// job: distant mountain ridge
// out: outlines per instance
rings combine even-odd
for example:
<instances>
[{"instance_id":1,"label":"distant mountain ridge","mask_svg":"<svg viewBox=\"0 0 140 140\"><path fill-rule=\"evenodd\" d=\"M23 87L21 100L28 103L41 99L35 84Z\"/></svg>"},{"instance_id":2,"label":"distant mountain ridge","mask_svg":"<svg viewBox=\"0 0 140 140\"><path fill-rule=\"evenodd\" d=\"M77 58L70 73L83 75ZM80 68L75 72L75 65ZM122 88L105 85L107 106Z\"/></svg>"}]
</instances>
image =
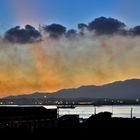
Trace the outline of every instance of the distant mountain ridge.
<instances>
[{"instance_id":1,"label":"distant mountain ridge","mask_svg":"<svg viewBox=\"0 0 140 140\"><path fill-rule=\"evenodd\" d=\"M61 90L50 94L48 93L35 93L27 95L12 96L6 97L4 98L7 99L18 99L25 98L29 99L46 98L70 99L83 98L95 99L100 98L119 99L135 99L139 98L140 100L140 79L132 79L124 81L119 81L112 83L107 84L100 86L94 86L96 85L90 86L82 86L78 88L66 89Z\"/></svg>"}]
</instances>

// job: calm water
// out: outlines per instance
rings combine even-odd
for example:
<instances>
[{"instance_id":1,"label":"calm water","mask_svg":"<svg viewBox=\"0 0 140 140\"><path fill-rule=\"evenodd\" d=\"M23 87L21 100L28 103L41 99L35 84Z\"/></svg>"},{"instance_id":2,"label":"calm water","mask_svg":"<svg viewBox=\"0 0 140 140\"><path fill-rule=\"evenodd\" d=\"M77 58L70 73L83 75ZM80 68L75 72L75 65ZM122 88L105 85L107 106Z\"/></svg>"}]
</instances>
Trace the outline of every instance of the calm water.
<instances>
[{"instance_id":1,"label":"calm water","mask_svg":"<svg viewBox=\"0 0 140 140\"><path fill-rule=\"evenodd\" d=\"M59 116L68 115L66 114L71 114L80 115L80 118L89 118L91 115L95 114L95 109L96 111L96 113L105 112L105 111L109 112L113 112L113 117L119 117L130 118L131 116L131 108L133 111L132 110L133 114L133 117L140 118L140 106L133 106L135 105L131 106L130 105L128 106L100 106L96 107L92 106L76 106L78 107L71 109L73 108L69 108L59 109ZM31 105L7 105L8 106L15 107L28 107L28 106L30 107ZM47 109L55 109L58 107L54 106L44 106ZM41 106L43 105L36 105L37 106ZM32 105L34 108L35 105ZM1 104L0 106L2 106ZM7 106L5 105L3 105L5 106Z\"/></svg>"},{"instance_id":2,"label":"calm water","mask_svg":"<svg viewBox=\"0 0 140 140\"><path fill-rule=\"evenodd\" d=\"M130 118L131 116L131 107L133 110L133 117L140 118L140 106L112 106L114 107L110 106L101 106L97 107L91 106L78 106L74 109L59 109L59 114L60 116L68 114L79 114L81 118L87 118L91 116L91 115L95 113L95 109L96 111L96 113L107 111L109 112L113 112L113 117L121 117Z\"/></svg>"}]
</instances>

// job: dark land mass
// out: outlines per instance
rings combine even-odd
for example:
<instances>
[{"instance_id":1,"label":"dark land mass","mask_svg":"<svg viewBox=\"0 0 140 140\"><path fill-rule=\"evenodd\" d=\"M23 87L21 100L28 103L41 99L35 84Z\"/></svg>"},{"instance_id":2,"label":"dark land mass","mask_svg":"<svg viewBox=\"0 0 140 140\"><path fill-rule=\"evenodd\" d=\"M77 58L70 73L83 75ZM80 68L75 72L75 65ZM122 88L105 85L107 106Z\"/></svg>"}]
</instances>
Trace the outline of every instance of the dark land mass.
<instances>
[{"instance_id":1,"label":"dark land mass","mask_svg":"<svg viewBox=\"0 0 140 140\"><path fill-rule=\"evenodd\" d=\"M64 132L64 130L68 130L70 134L71 133L70 129L73 130L79 129L81 130L85 130L90 129L94 132L93 130L103 131L106 130L139 130L140 128L140 119L134 118L112 118L112 114L109 112L104 112L97 114L92 115L89 119L81 119L80 120L79 115L67 115L60 117L59 117L57 113L57 109L46 109L43 107L0 107L0 133L3 134L17 134L21 136L26 135L26 136L33 135L47 135L49 132L49 130L56 132L53 130L58 130L62 132Z\"/></svg>"},{"instance_id":2,"label":"dark land mass","mask_svg":"<svg viewBox=\"0 0 140 140\"><path fill-rule=\"evenodd\" d=\"M49 94L50 93L36 93L28 95L12 96L6 97L6 99L16 99L27 98L31 99L40 98L44 98L45 95L48 98L60 98L64 99L69 98L75 99L73 98L102 98L119 99L126 99L130 100L131 99L135 99L140 98L140 79L131 79L133 80L120 81L109 84L108 84L101 86L83 86L78 88L68 89L61 90L57 92Z\"/></svg>"},{"instance_id":3,"label":"dark land mass","mask_svg":"<svg viewBox=\"0 0 140 140\"><path fill-rule=\"evenodd\" d=\"M50 104L82 104L80 103L89 104L93 104L97 105L104 104L111 104L113 100L113 102L117 105L122 104L140 104L140 79L132 79L130 80L122 81L118 81L113 83L107 84L100 86L82 86L78 88L68 89L64 89L57 92L51 93L36 93L23 95L15 96L11 96L1 99L1 102L5 104Z\"/></svg>"}]
</instances>

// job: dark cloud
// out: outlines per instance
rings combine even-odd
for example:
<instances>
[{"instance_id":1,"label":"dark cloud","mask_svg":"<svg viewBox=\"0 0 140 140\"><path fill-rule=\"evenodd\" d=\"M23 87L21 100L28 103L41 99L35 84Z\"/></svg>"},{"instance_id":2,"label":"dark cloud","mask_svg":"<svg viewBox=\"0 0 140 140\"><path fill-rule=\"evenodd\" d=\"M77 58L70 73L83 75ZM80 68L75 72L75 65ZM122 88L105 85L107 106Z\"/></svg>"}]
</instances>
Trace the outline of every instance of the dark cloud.
<instances>
[{"instance_id":1,"label":"dark cloud","mask_svg":"<svg viewBox=\"0 0 140 140\"><path fill-rule=\"evenodd\" d=\"M38 41L42 40L41 39L41 35L40 32L36 30L33 26L29 25L26 25L25 28L20 28L20 26L17 26L8 30L5 34L4 39L10 42L15 43L21 43L23 44L28 43L32 43Z\"/></svg>"},{"instance_id":2,"label":"dark cloud","mask_svg":"<svg viewBox=\"0 0 140 140\"><path fill-rule=\"evenodd\" d=\"M102 17L98 17L100 18L97 18L93 21L90 23L89 22L89 27L88 27L90 31L95 31L95 33L100 35L105 34L110 35L108 34L113 34L119 32L123 29L124 29L125 25L124 23L119 21L119 20L111 18Z\"/></svg>"},{"instance_id":3,"label":"dark cloud","mask_svg":"<svg viewBox=\"0 0 140 140\"><path fill-rule=\"evenodd\" d=\"M53 38L57 38L65 34L66 32L66 27L62 26L64 25L56 24L50 24L52 25L44 26L43 28L45 32L49 33L49 36Z\"/></svg>"},{"instance_id":4,"label":"dark cloud","mask_svg":"<svg viewBox=\"0 0 140 140\"><path fill-rule=\"evenodd\" d=\"M132 35L139 36L140 34L140 26L135 26L134 28L130 29L131 36Z\"/></svg>"},{"instance_id":5,"label":"dark cloud","mask_svg":"<svg viewBox=\"0 0 140 140\"><path fill-rule=\"evenodd\" d=\"M80 23L79 25L78 23L78 28L80 31L80 35L84 35L86 30L88 29L88 25L84 24L85 23Z\"/></svg>"},{"instance_id":6,"label":"dark cloud","mask_svg":"<svg viewBox=\"0 0 140 140\"><path fill-rule=\"evenodd\" d=\"M78 35L76 30L75 29L71 29L66 32L66 37L70 39L72 39L76 37Z\"/></svg>"},{"instance_id":7,"label":"dark cloud","mask_svg":"<svg viewBox=\"0 0 140 140\"><path fill-rule=\"evenodd\" d=\"M78 29L74 29L66 30L68 29L64 26L59 24L53 24L46 26L39 26L39 31L34 28L34 27L30 25L26 25L25 28L20 28L20 26L17 26L8 30L5 34L4 39L10 42L15 43L21 43L21 44L37 42L37 41L41 41L41 33L44 32L48 34L50 38L56 39L60 37L64 36L69 39L74 39L78 37L84 37L86 36L88 32L94 32L96 36L97 35L109 35L116 34L124 36L136 36L140 35L140 26L136 26L136 27L129 29L125 29L126 25L122 22L118 20L113 18L100 17L98 18L88 24L86 24L82 23L78 24Z\"/></svg>"}]
</instances>

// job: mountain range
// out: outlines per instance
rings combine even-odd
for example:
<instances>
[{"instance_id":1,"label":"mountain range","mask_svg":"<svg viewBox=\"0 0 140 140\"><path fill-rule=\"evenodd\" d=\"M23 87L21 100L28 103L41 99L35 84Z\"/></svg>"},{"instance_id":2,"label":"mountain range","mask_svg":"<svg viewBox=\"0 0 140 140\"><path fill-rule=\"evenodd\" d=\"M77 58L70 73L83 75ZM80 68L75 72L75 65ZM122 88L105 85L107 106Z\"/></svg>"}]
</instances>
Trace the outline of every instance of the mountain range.
<instances>
[{"instance_id":1,"label":"mountain range","mask_svg":"<svg viewBox=\"0 0 140 140\"><path fill-rule=\"evenodd\" d=\"M114 99L140 99L140 79L129 79L131 80L119 81L107 84L100 86L91 85L89 86L82 86L78 88L65 89L61 90L58 91L50 94L51 93L39 93L39 92L31 94L22 95L14 96L9 96L4 98L7 99L20 99L24 98L29 99L53 98L60 99L76 99L80 98L97 99L105 98Z\"/></svg>"}]
</instances>

